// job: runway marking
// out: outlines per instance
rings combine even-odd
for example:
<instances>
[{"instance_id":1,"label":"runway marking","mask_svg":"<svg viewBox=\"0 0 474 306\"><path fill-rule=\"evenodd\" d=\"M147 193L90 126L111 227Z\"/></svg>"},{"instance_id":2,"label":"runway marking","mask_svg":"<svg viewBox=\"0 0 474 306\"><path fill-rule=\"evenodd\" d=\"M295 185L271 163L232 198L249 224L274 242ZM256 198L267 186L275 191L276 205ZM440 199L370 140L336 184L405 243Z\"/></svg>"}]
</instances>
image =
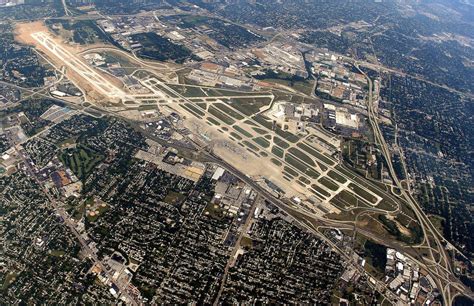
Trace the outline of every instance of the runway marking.
<instances>
[{"instance_id":1,"label":"runway marking","mask_svg":"<svg viewBox=\"0 0 474 306\"><path fill-rule=\"evenodd\" d=\"M56 57L80 76L86 80L103 95L112 99L116 98L124 101L129 100L135 100L133 96L126 93L122 90L118 88L109 81L70 52L56 43L46 32L37 32L30 35L39 43L48 50Z\"/></svg>"}]
</instances>

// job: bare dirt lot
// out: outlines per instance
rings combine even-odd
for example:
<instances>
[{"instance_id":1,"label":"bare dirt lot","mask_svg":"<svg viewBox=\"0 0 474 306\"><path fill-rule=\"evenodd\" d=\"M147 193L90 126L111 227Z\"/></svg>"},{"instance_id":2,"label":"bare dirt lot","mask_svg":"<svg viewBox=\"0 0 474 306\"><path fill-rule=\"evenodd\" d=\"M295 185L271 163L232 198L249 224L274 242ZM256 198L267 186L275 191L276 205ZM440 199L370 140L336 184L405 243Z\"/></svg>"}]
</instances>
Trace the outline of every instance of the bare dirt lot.
<instances>
[{"instance_id":1,"label":"bare dirt lot","mask_svg":"<svg viewBox=\"0 0 474 306\"><path fill-rule=\"evenodd\" d=\"M44 23L40 21L39 21L34 22L22 23L17 23L15 26L15 33L14 31L15 39L19 42L36 48L37 44L36 40L30 35L36 32L48 32L48 29Z\"/></svg>"}]
</instances>

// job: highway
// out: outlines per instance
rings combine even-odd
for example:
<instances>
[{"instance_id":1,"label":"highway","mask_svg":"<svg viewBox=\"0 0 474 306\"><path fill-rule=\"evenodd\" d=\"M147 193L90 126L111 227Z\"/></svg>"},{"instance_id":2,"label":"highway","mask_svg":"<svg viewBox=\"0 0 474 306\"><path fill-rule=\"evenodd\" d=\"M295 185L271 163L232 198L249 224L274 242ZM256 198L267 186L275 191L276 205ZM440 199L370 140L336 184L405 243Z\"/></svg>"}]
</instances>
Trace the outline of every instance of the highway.
<instances>
[{"instance_id":1,"label":"highway","mask_svg":"<svg viewBox=\"0 0 474 306\"><path fill-rule=\"evenodd\" d=\"M461 294L469 291L454 276L449 257L442 243L447 242L444 238L433 225L413 196L406 191L397 176L393 166L390 150L381 130L378 123L378 112L373 100L373 83L366 73L360 69L358 63L355 63L356 68L366 77L369 87L369 92L367 104L370 123L374 132L375 141L378 143L389 169L390 174L393 179L395 184L399 189L403 198L414 212L419 222L423 232L424 240L428 248L430 255L430 260L436 264L430 266L435 269L430 269L428 264L422 264L430 273L437 284L438 288L442 292L443 300L445 305L451 305L453 301L451 294L451 287L455 287L458 291L460 287L465 289ZM436 260L433 250L440 256L440 260ZM442 279L446 280L443 283ZM452 285L455 283L459 285Z\"/></svg>"},{"instance_id":2,"label":"highway","mask_svg":"<svg viewBox=\"0 0 474 306\"><path fill-rule=\"evenodd\" d=\"M260 196L257 196L253 202L248 214L246 217L244 224L240 227L240 232L236 241L232 247L232 251L228 259L223 275L222 279L220 283L220 287L216 298L213 304L215 306L219 305L220 298L224 289L229 270L235 263L236 255L240 247L242 239L247 233L252 222L254 213L257 206L261 201Z\"/></svg>"},{"instance_id":3,"label":"highway","mask_svg":"<svg viewBox=\"0 0 474 306\"><path fill-rule=\"evenodd\" d=\"M63 7L65 15L67 16L65 17L68 17L72 15L73 15L68 8L66 2L66 0L61 0L62 2Z\"/></svg>"},{"instance_id":4,"label":"highway","mask_svg":"<svg viewBox=\"0 0 474 306\"><path fill-rule=\"evenodd\" d=\"M197 149L190 145L179 143L165 141L152 135L140 127L140 122L135 122L107 110L97 108L97 110L110 116L120 117L123 120L127 121L133 127L141 132L147 137L163 145L171 147L176 147L184 153L191 154L188 156L196 156L196 152L200 152L199 160L206 162L214 163L222 167L246 183L259 193L266 200L276 206L289 215L294 219L295 223L313 232L323 239L328 239L312 227L314 222L328 227L341 228L353 227L352 222L346 222L334 221L316 217L316 216L279 199L256 183L253 179L242 173L240 171L211 152L207 152L204 148L194 145ZM434 279L438 279L438 285L444 293L445 303L449 304L452 300L450 296L449 288L453 285L453 279L447 257L438 238L436 251L443 255L443 265L436 263L435 269L432 273ZM390 153L384 140L375 118L376 113L373 107L372 94L369 98L371 124L373 124L376 137L378 142L384 144L381 148L383 149L383 153L387 154L390 167L390 171L394 176L394 171L390 157ZM419 219L422 220L422 227L425 237L427 237L430 223L423 218L424 214L419 212L422 209L416 206L416 201L400 187L401 183L396 179L395 184L402 190L402 194L407 201L411 204ZM374 234L360 229L355 229L360 233L377 241L380 240ZM60 99L54 99L62 102L75 108L85 111L85 109L76 104ZM428 244L432 261L436 262L429 239L425 239ZM429 271L429 264L419 263ZM369 86L372 93L372 83L370 80ZM440 276L447 285L443 286ZM75 229L70 227L74 234ZM38 95L47 96L40 93ZM302 216L305 219L301 220Z\"/></svg>"},{"instance_id":5,"label":"highway","mask_svg":"<svg viewBox=\"0 0 474 306\"><path fill-rule=\"evenodd\" d=\"M369 93L367 101L369 120L374 132L375 140L378 144L387 162L388 169L396 185L401 192L401 196L415 213L423 232L424 240L430 254L429 262L420 263L420 266L425 267L433 277L442 293L445 305L451 305L453 298L450 293L452 288L459 291L463 287L453 275L450 259L443 246L446 241L426 216L417 202L403 187L397 176L392 163L391 154L378 123L378 115L373 96L373 82L363 71L359 69L366 77L369 87ZM316 234L324 240L329 240L315 228L313 222L329 227L344 228L349 226L353 229L352 222L346 222L334 221L318 217L300 208L276 198L271 193L234 167L217 156L211 151L197 145L192 146L164 141L142 129L139 122L135 122L102 108L94 108L98 111L107 115L118 117L130 123L135 129L139 129L145 136L167 146L175 147L194 156L199 152L201 160L219 165L246 183L259 193L265 199L287 213L293 218L294 222ZM68 51L60 46L45 33L40 32L32 35L40 44L67 66L87 81L102 94L107 97L129 100L135 100L136 97L130 96L119 89L108 80ZM93 261L103 268L102 264L87 246L75 229L66 213L49 193L44 190L56 212L63 217L67 225ZM190 99L183 96L164 83L159 82L161 86L179 99L193 103ZM76 104L60 99L54 99L62 102L84 111L87 110ZM117 284L123 295L127 293L127 288ZM399 206L395 211L389 212L393 214L402 211ZM339 174L351 181L344 173ZM364 230L356 229L358 231L364 234ZM38 91L38 95L47 96ZM367 231L366 235L374 236ZM149 69L157 69L150 65ZM132 301L132 297L124 295ZM354 65L359 68L358 62ZM249 97L255 98L255 94ZM341 255L346 256L342 251ZM439 254L439 259L435 256Z\"/></svg>"},{"instance_id":6,"label":"highway","mask_svg":"<svg viewBox=\"0 0 474 306\"><path fill-rule=\"evenodd\" d=\"M201 156L199 156L201 161L210 162L219 165L246 183L259 193L266 200L278 207L289 215L294 219L295 223L300 225L316 234L323 239L327 239L326 237L310 226L315 220L320 224L327 226L331 226L336 228L347 227L351 222L346 223L316 218L314 214L309 213L302 208L292 207L290 203L277 199L269 192L258 184L252 179L242 173L237 169L217 156L212 152L208 152L196 144L194 145L199 149L197 150L191 146L175 143L170 143L152 135L140 127L140 122L134 122L122 117L131 124L131 126L137 129L147 137L165 146L177 147L177 148L193 157L198 150ZM106 111L107 114L113 116L117 116L117 114ZM173 91L173 90L165 85L167 89ZM176 92L173 93L179 96L181 95ZM307 220L301 220L302 217ZM100 111L105 112L102 109Z\"/></svg>"},{"instance_id":7,"label":"highway","mask_svg":"<svg viewBox=\"0 0 474 306\"><path fill-rule=\"evenodd\" d=\"M377 143L379 143L383 154L386 158L390 173L394 177L395 185L401 190L403 198L407 201L415 212L417 217L420 221L424 233L425 241L428 245L431 261L435 263L434 269L430 269L430 264L419 263L430 271L443 293L443 297L446 305L449 305L452 301L450 289L453 286L460 287L457 285L453 285L456 281L452 276L452 272L447 255L443 248L437 232L433 230L433 226L430 221L426 217L414 199L402 188L401 183L397 178L391 160L391 155L377 122L377 115L373 101L373 86L372 81L366 76L368 80L370 94L368 100L369 118L373 128ZM256 183L254 180L240 172L240 171L211 152L207 152L204 148L199 148L200 160L217 164L233 174L246 183L259 193L264 199L278 207L292 217L295 221L295 223L313 232L323 239L327 239L313 227L312 221L301 221L302 216L306 219L315 221L322 225L337 228L343 228L349 226L349 223L320 219L300 208L293 207L288 203L276 198L269 192ZM197 150L191 146L178 143L164 141L148 133L141 128L139 122L135 122L101 108L95 108L100 112L110 116L118 117L129 122L134 128L138 129L147 137L167 146L175 147L195 157ZM75 108L79 107L81 111L85 111L86 109L78 105L65 100L49 97L40 91L34 93L51 99L60 101ZM90 253L86 244L81 240L80 236L75 230L73 225L69 224L68 226L83 246L86 252ZM373 233L365 232L361 229L355 229L359 232L377 241L378 237L374 237ZM433 251L434 247L436 252L440 254L442 261L441 263L436 263L436 257ZM435 237L435 247L430 241L429 236ZM51 197L52 204L58 212L58 206ZM62 215L64 220L69 220L65 214L59 210L60 215ZM91 254L91 258L96 261L95 255ZM168 90L174 91L172 89L165 85ZM126 289L118 286L121 291ZM103 267L102 263L98 263L100 267ZM182 96L178 93L174 92L178 96ZM400 211L400 206L396 211Z\"/></svg>"}]
</instances>

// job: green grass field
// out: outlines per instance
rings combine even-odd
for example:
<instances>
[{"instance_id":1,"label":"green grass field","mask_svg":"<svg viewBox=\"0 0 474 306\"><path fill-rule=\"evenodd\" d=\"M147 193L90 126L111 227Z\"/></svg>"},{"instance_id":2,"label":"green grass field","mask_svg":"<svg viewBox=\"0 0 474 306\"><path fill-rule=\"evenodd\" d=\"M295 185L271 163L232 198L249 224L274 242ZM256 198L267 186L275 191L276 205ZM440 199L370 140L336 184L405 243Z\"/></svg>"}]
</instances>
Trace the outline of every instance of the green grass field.
<instances>
[{"instance_id":1,"label":"green grass field","mask_svg":"<svg viewBox=\"0 0 474 306\"><path fill-rule=\"evenodd\" d=\"M185 199L185 196L183 194L172 191L170 191L166 196L163 201L169 204L176 204L180 202Z\"/></svg>"},{"instance_id":2,"label":"green grass field","mask_svg":"<svg viewBox=\"0 0 474 306\"><path fill-rule=\"evenodd\" d=\"M65 255L66 253L65 251L61 250L50 250L49 253L51 256L56 257L61 257Z\"/></svg>"},{"instance_id":3,"label":"green grass field","mask_svg":"<svg viewBox=\"0 0 474 306\"><path fill-rule=\"evenodd\" d=\"M272 153L281 158L283 158L284 154L283 148L282 150L281 148L277 146L273 146L272 149Z\"/></svg>"},{"instance_id":4,"label":"green grass field","mask_svg":"<svg viewBox=\"0 0 474 306\"><path fill-rule=\"evenodd\" d=\"M4 281L2 285L2 291L5 291L16 279L18 275L18 274L14 272L9 272L11 273L6 274Z\"/></svg>"},{"instance_id":5,"label":"green grass field","mask_svg":"<svg viewBox=\"0 0 474 306\"><path fill-rule=\"evenodd\" d=\"M98 221L96 220L106 212L109 210L109 206L104 206L106 207L99 206L97 209L98 212L99 213L92 216L89 214L88 213L86 217L89 222L93 222Z\"/></svg>"},{"instance_id":6,"label":"green grass field","mask_svg":"<svg viewBox=\"0 0 474 306\"><path fill-rule=\"evenodd\" d=\"M274 158L271 158L271 162L278 166L282 166L282 163L278 160Z\"/></svg>"},{"instance_id":7,"label":"green grass field","mask_svg":"<svg viewBox=\"0 0 474 306\"><path fill-rule=\"evenodd\" d=\"M375 204L377 202L377 198L367 191L357 185L351 183L350 185L349 183L349 188L352 190L359 196L368 202L371 203Z\"/></svg>"},{"instance_id":8,"label":"green grass field","mask_svg":"<svg viewBox=\"0 0 474 306\"><path fill-rule=\"evenodd\" d=\"M251 134L245 130L240 127L241 126L235 125L232 127L238 132L245 136L250 138L251 136L252 138L252 134Z\"/></svg>"},{"instance_id":9,"label":"green grass field","mask_svg":"<svg viewBox=\"0 0 474 306\"><path fill-rule=\"evenodd\" d=\"M235 123L235 120L225 114L220 110L213 106L210 106L208 112L223 122L228 125L231 125Z\"/></svg>"},{"instance_id":10,"label":"green grass field","mask_svg":"<svg viewBox=\"0 0 474 306\"><path fill-rule=\"evenodd\" d=\"M310 186L312 187L312 189L316 191L325 197L330 197L330 193L326 192L325 190L314 184Z\"/></svg>"},{"instance_id":11,"label":"green grass field","mask_svg":"<svg viewBox=\"0 0 474 306\"><path fill-rule=\"evenodd\" d=\"M291 146L289 144L282 139L276 136L274 136L273 139L275 145L279 145L277 146L284 148L282 149L287 149Z\"/></svg>"},{"instance_id":12,"label":"green grass field","mask_svg":"<svg viewBox=\"0 0 474 306\"><path fill-rule=\"evenodd\" d=\"M166 85L171 88L185 97L207 97L207 96L203 90L202 91L200 87L181 85L171 84Z\"/></svg>"},{"instance_id":13,"label":"green grass field","mask_svg":"<svg viewBox=\"0 0 474 306\"><path fill-rule=\"evenodd\" d=\"M335 196L331 201L331 203L335 205L339 208L342 209L346 209L352 207L358 207L360 203L363 206L363 202L358 200L358 198L351 193L345 190L343 190Z\"/></svg>"},{"instance_id":14,"label":"green grass field","mask_svg":"<svg viewBox=\"0 0 474 306\"><path fill-rule=\"evenodd\" d=\"M257 147L248 141L245 141L245 139L242 143L249 148L257 152L259 151L258 147Z\"/></svg>"},{"instance_id":15,"label":"green grass field","mask_svg":"<svg viewBox=\"0 0 474 306\"><path fill-rule=\"evenodd\" d=\"M271 99L269 98L233 98L231 99L227 99L223 101L225 102L233 107L245 115L250 116L251 116L259 112L262 107L270 105Z\"/></svg>"},{"instance_id":16,"label":"green grass field","mask_svg":"<svg viewBox=\"0 0 474 306\"><path fill-rule=\"evenodd\" d=\"M329 178L325 177L321 177L319 180L320 183L327 188L333 191L335 191L337 190L339 186L331 180Z\"/></svg>"},{"instance_id":17,"label":"green grass field","mask_svg":"<svg viewBox=\"0 0 474 306\"><path fill-rule=\"evenodd\" d=\"M258 137L253 139L255 143L256 143L262 147L265 148L269 148L270 146L270 142L264 138L262 137Z\"/></svg>"},{"instance_id":18,"label":"green grass field","mask_svg":"<svg viewBox=\"0 0 474 306\"><path fill-rule=\"evenodd\" d=\"M207 118L208 123L210 123L210 125L214 125L219 126L221 125L218 121L210 117Z\"/></svg>"},{"instance_id":19,"label":"green grass field","mask_svg":"<svg viewBox=\"0 0 474 306\"><path fill-rule=\"evenodd\" d=\"M312 158L307 155L297 148L292 147L288 149L288 152L295 156L297 158L311 166L316 166L316 165Z\"/></svg>"},{"instance_id":20,"label":"green grass field","mask_svg":"<svg viewBox=\"0 0 474 306\"><path fill-rule=\"evenodd\" d=\"M192 113L196 116L200 118L204 117L205 115L205 113L200 109L194 106L193 104L189 103L185 103L184 105L180 105Z\"/></svg>"},{"instance_id":21,"label":"green grass field","mask_svg":"<svg viewBox=\"0 0 474 306\"><path fill-rule=\"evenodd\" d=\"M66 167L70 168L73 172L79 179L84 180L92 171L105 157L102 153L96 152L85 146L79 145L77 148L64 150L60 155L60 160Z\"/></svg>"},{"instance_id":22,"label":"green grass field","mask_svg":"<svg viewBox=\"0 0 474 306\"><path fill-rule=\"evenodd\" d=\"M243 120L244 118L244 117L234 110L226 105L221 103L215 103L214 106L219 109L226 114L232 117L237 120Z\"/></svg>"},{"instance_id":23,"label":"green grass field","mask_svg":"<svg viewBox=\"0 0 474 306\"><path fill-rule=\"evenodd\" d=\"M298 143L297 146L308 153L324 163L328 165L334 165L335 163L335 162L317 151L316 149L311 148L311 147L301 143Z\"/></svg>"},{"instance_id":24,"label":"green grass field","mask_svg":"<svg viewBox=\"0 0 474 306\"><path fill-rule=\"evenodd\" d=\"M239 135L233 132L229 132L231 133L229 134L237 140L242 140L242 137Z\"/></svg>"}]
</instances>

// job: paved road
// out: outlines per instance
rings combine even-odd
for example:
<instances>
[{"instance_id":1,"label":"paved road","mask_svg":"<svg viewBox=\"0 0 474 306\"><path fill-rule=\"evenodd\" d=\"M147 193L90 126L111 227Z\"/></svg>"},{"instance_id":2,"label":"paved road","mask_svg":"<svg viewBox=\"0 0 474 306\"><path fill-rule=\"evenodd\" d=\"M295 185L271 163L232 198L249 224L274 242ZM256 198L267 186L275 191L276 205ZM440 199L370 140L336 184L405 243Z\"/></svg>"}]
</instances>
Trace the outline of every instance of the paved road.
<instances>
[{"instance_id":1,"label":"paved road","mask_svg":"<svg viewBox=\"0 0 474 306\"><path fill-rule=\"evenodd\" d=\"M257 196L252 205L246 218L245 223L241 226L241 231L232 249L232 251L227 262L221 282L219 291L215 300L213 304L215 306L219 305L220 298L224 289L226 280L227 280L229 269L234 265L235 261L235 257L240 247L242 239L247 232L252 221L254 213L258 203L260 203L260 196Z\"/></svg>"},{"instance_id":2,"label":"paved road","mask_svg":"<svg viewBox=\"0 0 474 306\"><path fill-rule=\"evenodd\" d=\"M68 227L69 231L73 234L81 246L83 253L92 260L94 264L98 266L105 272L107 277L112 281L112 274L98 258L96 254L89 247L87 243L76 229L75 225L72 221L67 213L60 203L58 203L54 197L38 178L36 174L37 172L35 168L30 163L30 159L26 152L22 149L20 145L16 145L15 148L21 157L24 164L30 177L41 187L43 192L48 199L51 206L56 213L58 215L64 220L64 224ZM138 305L140 301L137 301L135 296L130 295L128 291L127 285L120 282L112 282L119 288L121 295L122 295L129 300L132 305Z\"/></svg>"},{"instance_id":3,"label":"paved road","mask_svg":"<svg viewBox=\"0 0 474 306\"><path fill-rule=\"evenodd\" d=\"M374 133L377 141L381 146L382 151L387 160L390 172L394 178L396 184L400 189L404 198L405 198L415 212L422 226L424 233L424 237L427 242L432 259L436 262L433 249L441 255L442 263L436 263L435 270L435 274L442 275L444 279L450 279L452 273L448 258L440 241L444 240L434 228L430 221L426 217L416 202L402 187L400 182L397 178L391 162L391 157L390 152L378 125L377 118L377 114L374 108L373 93L373 85L371 80L366 75L369 85L369 118L374 130ZM308 213L300 209L292 207L288 203L276 198L269 192L256 183L249 177L240 172L240 171L211 152L207 152L202 148L196 147L200 149L201 160L217 164L229 171L260 193L262 197L295 218L296 222L301 223L298 219L302 215L314 220L315 216ZM94 108L99 112L112 116L120 117L126 120L134 127L139 129L148 137L164 145L178 148L192 154L196 154L197 149L192 146L180 143L168 142L156 137L154 137L142 129L137 122L134 122L105 110ZM451 302L450 291L451 282L443 287L443 283L439 283L441 289L446 303ZM86 111L87 109L70 102L60 99L50 97L39 92L31 92L38 95L47 97L53 100L60 101L75 108L79 107L81 111ZM344 225L340 222L332 222L321 220L317 220L329 226L340 227ZM432 248L430 240L425 238L429 235L435 239L435 246ZM26 89L17 86L13 86L24 90ZM318 236L322 236L319 232ZM175 93L179 96L179 93Z\"/></svg>"},{"instance_id":4,"label":"paved road","mask_svg":"<svg viewBox=\"0 0 474 306\"><path fill-rule=\"evenodd\" d=\"M66 0L62 0L62 3L65 14L67 17L71 15L72 15L67 7Z\"/></svg>"},{"instance_id":5,"label":"paved road","mask_svg":"<svg viewBox=\"0 0 474 306\"><path fill-rule=\"evenodd\" d=\"M274 197L274 195L264 188L259 185L252 179L240 171L211 152L207 152L204 148L199 148L198 144L193 145L166 141L151 134L145 130L140 126L140 122L135 122L117 115L117 114L101 109L97 109L97 111L105 112L107 114L111 116L120 117L124 120L129 122L132 127L141 132L147 137L163 145L171 147L175 147L188 154L195 155L198 150L200 153L199 159L202 161L214 163L222 167L246 183L259 193L266 200L279 208L290 216L295 220L295 224L299 224L307 229L311 228L306 223L312 224L313 223L307 220L315 220L315 216L299 208L291 207L291 204L283 201ZM337 227L342 227L347 226L342 223L328 220L323 220L319 219L318 222L323 225ZM76 104L59 99L55 99L74 107L78 107ZM327 240L322 234L313 230L313 232L323 239ZM307 218L308 219L305 221L298 220L302 217Z\"/></svg>"},{"instance_id":6,"label":"paved road","mask_svg":"<svg viewBox=\"0 0 474 306\"><path fill-rule=\"evenodd\" d=\"M393 166L390 149L384 138L383 134L378 124L378 113L373 100L373 81L359 67L358 63L354 64L366 78L369 85L368 107L369 119L374 132L376 143L378 143L387 163L390 172L395 184L401 192L401 194L415 214L423 231L424 241L428 247L430 255L432 261L436 263L433 268L428 270L437 284L442 293L443 298L445 305L451 305L453 300L451 293L451 287L458 289L460 287L466 289L463 293L468 291L457 279L454 275L449 257L443 245L447 241L435 228L413 196L406 191L398 178ZM434 251L441 257L437 262ZM431 265L423 264L427 267ZM453 285L453 283L458 283L458 285Z\"/></svg>"}]
</instances>

